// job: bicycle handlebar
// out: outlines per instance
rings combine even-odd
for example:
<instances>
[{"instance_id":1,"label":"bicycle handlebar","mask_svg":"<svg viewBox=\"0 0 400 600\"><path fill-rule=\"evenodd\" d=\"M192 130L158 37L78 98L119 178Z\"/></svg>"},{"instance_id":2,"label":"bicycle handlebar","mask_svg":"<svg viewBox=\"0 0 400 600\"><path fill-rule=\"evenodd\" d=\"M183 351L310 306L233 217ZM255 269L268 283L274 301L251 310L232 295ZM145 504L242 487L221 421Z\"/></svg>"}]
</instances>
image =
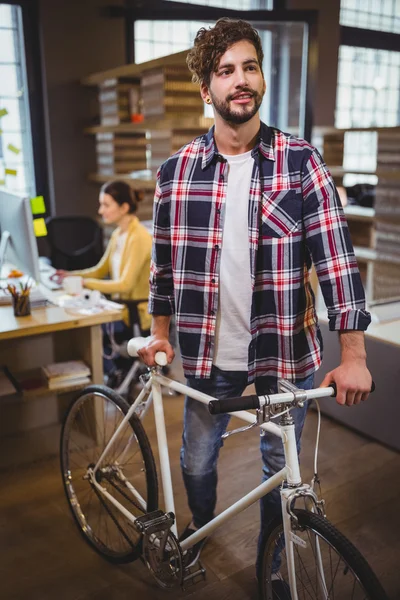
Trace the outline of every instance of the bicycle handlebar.
<instances>
[{"instance_id":1,"label":"bicycle handlebar","mask_svg":"<svg viewBox=\"0 0 400 600\"><path fill-rule=\"evenodd\" d=\"M336 383L332 383L329 387L306 390L299 389L298 392L289 392L258 396L254 395L228 398L210 401L208 405L210 413L214 415L252 409L258 409L265 405L271 405L285 403L289 404L296 400L297 395L299 401L304 401L326 397L336 397L337 393ZM375 391L375 383L372 381L371 392Z\"/></svg>"},{"instance_id":2,"label":"bicycle handlebar","mask_svg":"<svg viewBox=\"0 0 400 600\"><path fill-rule=\"evenodd\" d=\"M138 357L138 351L146 344L147 338L141 337L137 337L129 340L127 347L127 351L130 357ZM165 352L157 352L155 355L155 361L157 365L162 366L167 365L167 356Z\"/></svg>"}]
</instances>

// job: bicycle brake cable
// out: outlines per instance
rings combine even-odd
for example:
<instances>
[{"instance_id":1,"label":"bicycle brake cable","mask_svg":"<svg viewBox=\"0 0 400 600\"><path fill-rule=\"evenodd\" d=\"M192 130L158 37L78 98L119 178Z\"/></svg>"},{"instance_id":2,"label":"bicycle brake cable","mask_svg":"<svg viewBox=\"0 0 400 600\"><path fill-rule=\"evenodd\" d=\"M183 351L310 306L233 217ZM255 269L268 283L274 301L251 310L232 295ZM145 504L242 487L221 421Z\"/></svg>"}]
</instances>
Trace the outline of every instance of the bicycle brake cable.
<instances>
[{"instance_id":1,"label":"bicycle brake cable","mask_svg":"<svg viewBox=\"0 0 400 600\"><path fill-rule=\"evenodd\" d=\"M321 487L320 480L318 474L318 458L319 444L321 424L321 413L319 403L317 399L315 399L315 402L317 409L318 414L317 431L314 458L314 474L311 483L311 487L314 492L315 484L318 484L320 493L321 495Z\"/></svg>"}]
</instances>

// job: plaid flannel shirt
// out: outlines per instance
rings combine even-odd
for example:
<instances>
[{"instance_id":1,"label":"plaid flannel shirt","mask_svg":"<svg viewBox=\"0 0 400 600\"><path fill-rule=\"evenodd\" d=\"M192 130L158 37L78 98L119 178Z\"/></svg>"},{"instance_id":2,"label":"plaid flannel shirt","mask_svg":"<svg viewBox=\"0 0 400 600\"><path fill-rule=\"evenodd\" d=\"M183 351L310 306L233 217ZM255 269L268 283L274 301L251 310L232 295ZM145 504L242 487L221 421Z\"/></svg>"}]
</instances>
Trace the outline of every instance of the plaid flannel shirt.
<instances>
[{"instance_id":1,"label":"plaid flannel shirt","mask_svg":"<svg viewBox=\"0 0 400 600\"><path fill-rule=\"evenodd\" d=\"M304 378L320 367L322 356L322 341L314 305L314 298L309 279L312 261L315 266L327 309L330 330L365 330L370 322L370 315L365 310L364 293L344 214L332 178L318 151L305 141L261 123L259 139L252 152L254 160L248 207L248 222L252 292L250 330L252 338L248 352L249 383L259 376L272 376L290 379ZM206 134L198 137L165 162L158 171L154 205L154 235L150 282L149 313L156 315L175 315L184 372L187 377L208 378L212 368L218 300L221 247L223 243L225 204L227 185L227 162L217 151L212 129Z\"/></svg>"}]
</instances>

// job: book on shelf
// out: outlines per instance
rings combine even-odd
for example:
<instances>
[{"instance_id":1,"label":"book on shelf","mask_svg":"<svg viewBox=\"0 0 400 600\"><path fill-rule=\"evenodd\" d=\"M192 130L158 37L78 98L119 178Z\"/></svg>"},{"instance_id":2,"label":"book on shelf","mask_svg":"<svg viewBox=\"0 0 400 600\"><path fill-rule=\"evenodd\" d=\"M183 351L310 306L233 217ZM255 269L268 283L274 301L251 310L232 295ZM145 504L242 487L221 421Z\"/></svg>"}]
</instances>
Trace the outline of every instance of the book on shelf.
<instances>
[{"instance_id":1,"label":"book on shelf","mask_svg":"<svg viewBox=\"0 0 400 600\"><path fill-rule=\"evenodd\" d=\"M53 389L57 389L61 387L86 385L91 383L91 380L89 376L83 377L67 379L62 381L58 381L48 380L48 389L52 390Z\"/></svg>"},{"instance_id":2,"label":"book on shelf","mask_svg":"<svg viewBox=\"0 0 400 600\"><path fill-rule=\"evenodd\" d=\"M72 385L76 382L81 383L86 383L86 379L90 381L91 370L82 360L71 360L73 361L68 361L52 363L42 367L42 371L50 387L65 384L65 385L70 384Z\"/></svg>"},{"instance_id":3,"label":"book on shelf","mask_svg":"<svg viewBox=\"0 0 400 600\"><path fill-rule=\"evenodd\" d=\"M0 367L0 397L14 394L18 392L19 388L17 383L6 366L2 366L4 367Z\"/></svg>"}]
</instances>

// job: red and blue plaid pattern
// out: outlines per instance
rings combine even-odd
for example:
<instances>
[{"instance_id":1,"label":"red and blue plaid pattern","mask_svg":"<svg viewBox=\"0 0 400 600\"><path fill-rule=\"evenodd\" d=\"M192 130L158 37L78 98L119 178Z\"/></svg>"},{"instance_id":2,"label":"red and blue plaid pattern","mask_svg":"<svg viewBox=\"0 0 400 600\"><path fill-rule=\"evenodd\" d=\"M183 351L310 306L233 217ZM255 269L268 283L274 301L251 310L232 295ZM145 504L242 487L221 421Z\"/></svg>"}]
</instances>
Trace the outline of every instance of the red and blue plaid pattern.
<instances>
[{"instance_id":1,"label":"red and blue plaid pattern","mask_svg":"<svg viewBox=\"0 0 400 600\"><path fill-rule=\"evenodd\" d=\"M250 329L252 336L248 358L249 383L257 376L276 376L293 380L306 377L320 367L322 355L322 341L314 306L314 298L309 279L312 261L315 266L327 308L330 330L365 330L370 322L370 315L365 310L364 293L345 218L331 175L318 152L305 141L261 124L259 140L252 152L254 160L248 207L251 276L253 289ZM216 148L212 128L208 133L195 139L164 163L158 171L154 207L154 238L150 282L149 312L155 315L175 314L184 371L187 377L206 378L210 376L213 358L225 208L227 164Z\"/></svg>"}]
</instances>

